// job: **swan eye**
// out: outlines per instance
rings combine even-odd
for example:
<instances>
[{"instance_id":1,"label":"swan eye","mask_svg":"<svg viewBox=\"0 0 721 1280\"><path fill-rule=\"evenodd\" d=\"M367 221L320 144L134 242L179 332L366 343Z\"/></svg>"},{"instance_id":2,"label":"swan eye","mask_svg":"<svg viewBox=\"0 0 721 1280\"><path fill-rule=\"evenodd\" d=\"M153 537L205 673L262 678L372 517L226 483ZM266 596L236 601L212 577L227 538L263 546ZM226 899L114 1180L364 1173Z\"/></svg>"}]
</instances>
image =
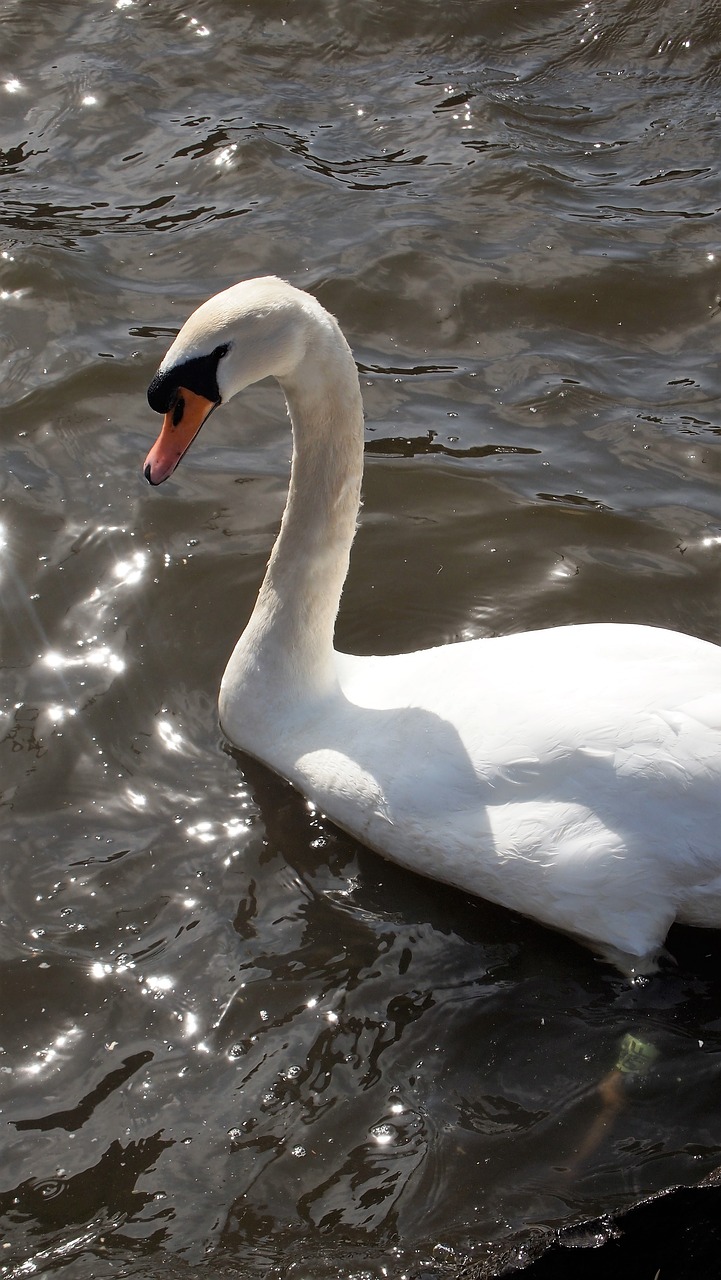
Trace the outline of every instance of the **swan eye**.
<instances>
[{"instance_id":1,"label":"swan eye","mask_svg":"<svg viewBox=\"0 0 721 1280\"><path fill-rule=\"evenodd\" d=\"M172 408L172 422L173 426L178 426L182 420L185 409L185 401L183 395L179 392L174 401Z\"/></svg>"},{"instance_id":2,"label":"swan eye","mask_svg":"<svg viewBox=\"0 0 721 1280\"><path fill-rule=\"evenodd\" d=\"M217 378L219 361L230 351L231 343L223 343L216 347L210 354L179 361L166 370L159 369L153 378L148 389L148 402L153 410L162 414L173 413L177 402L177 397L183 387L215 403L220 403L222 398L219 391ZM178 425L178 421L173 418L174 425Z\"/></svg>"}]
</instances>

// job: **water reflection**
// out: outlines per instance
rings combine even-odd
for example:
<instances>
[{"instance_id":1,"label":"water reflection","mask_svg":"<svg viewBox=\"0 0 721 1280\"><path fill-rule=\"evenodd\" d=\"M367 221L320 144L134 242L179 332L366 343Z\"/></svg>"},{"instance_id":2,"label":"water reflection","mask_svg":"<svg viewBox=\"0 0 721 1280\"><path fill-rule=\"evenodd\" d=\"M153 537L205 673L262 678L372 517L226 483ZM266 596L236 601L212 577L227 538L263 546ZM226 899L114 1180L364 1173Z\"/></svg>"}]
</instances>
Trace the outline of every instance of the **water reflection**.
<instances>
[{"instance_id":1,"label":"water reflection","mask_svg":"<svg viewBox=\"0 0 721 1280\"><path fill-rule=\"evenodd\" d=\"M116 674L125 670L125 663L106 644L101 646L88 648L86 652L76 657L67 657L56 652L51 652L44 655L43 661L52 671L60 671L74 667L102 667ZM98 637L93 637L88 640L76 640L78 647L84 648L86 644L92 645Z\"/></svg>"},{"instance_id":2,"label":"water reflection","mask_svg":"<svg viewBox=\"0 0 721 1280\"><path fill-rule=\"evenodd\" d=\"M35 1051L35 1061L17 1069L31 1076L39 1076L50 1068L57 1069L68 1064L72 1059L77 1048L76 1042L83 1033L79 1027L70 1025L63 1032L56 1034L50 1044Z\"/></svg>"}]
</instances>

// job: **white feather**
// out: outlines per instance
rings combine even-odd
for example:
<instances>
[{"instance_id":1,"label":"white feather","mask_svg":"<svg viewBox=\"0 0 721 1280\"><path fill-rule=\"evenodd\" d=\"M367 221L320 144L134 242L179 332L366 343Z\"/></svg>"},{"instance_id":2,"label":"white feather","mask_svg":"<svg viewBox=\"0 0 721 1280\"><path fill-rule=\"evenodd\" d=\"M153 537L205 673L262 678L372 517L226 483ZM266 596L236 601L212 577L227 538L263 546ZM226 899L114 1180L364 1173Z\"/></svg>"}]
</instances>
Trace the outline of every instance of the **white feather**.
<instances>
[{"instance_id":1,"label":"white feather","mask_svg":"<svg viewBox=\"0 0 721 1280\"><path fill-rule=\"evenodd\" d=\"M361 658L335 652L332 636L359 508L363 453L363 412L354 360L337 324L312 297L272 277L237 285L205 303L187 322L162 365L164 370L230 342L217 373L223 401L257 379L274 374L285 392L294 434L292 474L284 518L252 616L232 655L220 687L220 720L229 739L285 776L339 825L394 861L568 932L630 973L651 970L672 921L721 928L721 648L671 631L632 625L579 625L445 646L403 655Z\"/></svg>"}]
</instances>

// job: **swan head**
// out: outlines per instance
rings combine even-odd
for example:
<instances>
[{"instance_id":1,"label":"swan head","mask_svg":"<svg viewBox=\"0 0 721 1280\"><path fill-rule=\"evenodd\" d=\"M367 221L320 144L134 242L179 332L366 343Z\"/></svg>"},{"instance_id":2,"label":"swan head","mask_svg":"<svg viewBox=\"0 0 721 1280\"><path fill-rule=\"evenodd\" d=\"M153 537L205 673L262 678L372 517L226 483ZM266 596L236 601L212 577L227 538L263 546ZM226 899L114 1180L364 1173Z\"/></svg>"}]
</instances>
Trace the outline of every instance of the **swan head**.
<instances>
[{"instance_id":1,"label":"swan head","mask_svg":"<svg viewBox=\"0 0 721 1280\"><path fill-rule=\"evenodd\" d=\"M272 375L282 381L290 376L303 360L313 313L325 314L310 296L273 276L239 283L207 300L185 322L151 382L147 392L150 407L164 416L162 429L144 464L144 474L149 483L156 486L169 477L214 409L248 385Z\"/></svg>"}]
</instances>

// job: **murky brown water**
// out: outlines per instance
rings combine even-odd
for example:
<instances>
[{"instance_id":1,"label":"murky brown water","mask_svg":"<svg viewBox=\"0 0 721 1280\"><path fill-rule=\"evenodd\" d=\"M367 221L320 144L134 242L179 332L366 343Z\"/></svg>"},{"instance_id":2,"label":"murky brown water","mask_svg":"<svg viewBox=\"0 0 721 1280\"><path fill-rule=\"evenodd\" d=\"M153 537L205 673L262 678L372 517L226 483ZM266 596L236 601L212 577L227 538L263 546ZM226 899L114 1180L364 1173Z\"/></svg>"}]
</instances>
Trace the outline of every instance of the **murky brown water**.
<instances>
[{"instance_id":1,"label":"murky brown water","mask_svg":"<svg viewBox=\"0 0 721 1280\"><path fill-rule=\"evenodd\" d=\"M719 5L610 0L602 5L526 0L265 3L5 0L0 9L0 348L2 352L2 889L0 945L2 1126L0 1275L325 1277L449 1277L500 1240L620 1207L646 1191L700 1177L721 1162L719 937L675 933L679 969L636 991L565 939L389 866L319 820L285 784L227 749L217 728L214 698L226 658L250 610L282 508L290 444L278 389L259 385L206 430L172 483L153 493L139 471L157 426L143 393L169 338L197 301L242 277L274 271L313 291L341 320L361 366L367 412L365 506L339 622L339 645L370 653L586 619L643 620L719 640L721 537ZM630 1077L621 1107L604 1112L598 1088L631 1031L659 1054L645 1078Z\"/></svg>"}]
</instances>

